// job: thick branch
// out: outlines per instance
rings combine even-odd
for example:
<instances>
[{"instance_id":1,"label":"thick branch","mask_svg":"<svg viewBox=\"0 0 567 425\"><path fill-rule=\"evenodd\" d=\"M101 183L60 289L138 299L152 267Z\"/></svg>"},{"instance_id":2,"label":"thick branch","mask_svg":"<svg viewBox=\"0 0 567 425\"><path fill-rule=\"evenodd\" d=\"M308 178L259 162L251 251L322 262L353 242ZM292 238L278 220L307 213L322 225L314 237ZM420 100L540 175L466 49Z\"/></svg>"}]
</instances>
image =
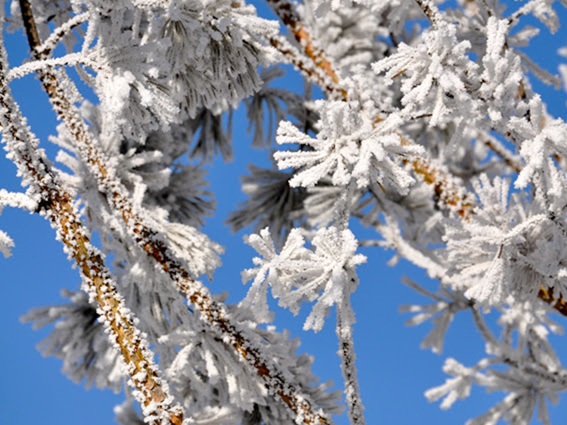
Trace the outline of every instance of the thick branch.
<instances>
[{"instance_id":1,"label":"thick branch","mask_svg":"<svg viewBox=\"0 0 567 425\"><path fill-rule=\"evenodd\" d=\"M126 189L107 166L109 162L92 139L85 124L75 106L70 102L55 75L48 71L39 71L39 77L59 118L63 121L76 142L79 153L83 160L90 168L98 183L100 191L105 194L111 206L123 219L133 239L170 277L189 302L198 308L201 313L199 317L230 346L236 351L240 359L252 367L256 373L270 389L272 393L276 395L306 424L329 424L327 418L322 414L315 411L315 407L306 394L302 394L299 388L290 382L290 375L279 371L274 363L249 340L242 329L230 319L223 304L214 301L207 287L191 277L190 273L183 267L169 247L164 242L159 233L153 229L147 212L136 209L127 195ZM26 29L33 50L39 45L39 38L33 34L35 26L31 12L27 14ZM22 7L29 4L27 0L20 0Z\"/></svg>"},{"instance_id":2,"label":"thick branch","mask_svg":"<svg viewBox=\"0 0 567 425\"><path fill-rule=\"evenodd\" d=\"M153 354L148 347L145 337L135 326L136 318L126 307L104 262L103 255L91 244L88 232L80 220L73 206L72 197L61 187L56 176L41 150L37 149L37 140L27 127L13 99L6 80L6 56L2 46L0 62L0 122L9 154L27 183L31 184L33 194L40 198L39 209L51 222L70 257L74 259L80 271L84 288L98 305L98 310L114 344L119 350L126 365L132 387L137 391L138 399L152 417L150 424L161 424L163 419L174 425L181 425L183 414L180 407L172 405L173 398L169 395L167 385L161 380L158 367L153 361Z\"/></svg>"}]
</instances>

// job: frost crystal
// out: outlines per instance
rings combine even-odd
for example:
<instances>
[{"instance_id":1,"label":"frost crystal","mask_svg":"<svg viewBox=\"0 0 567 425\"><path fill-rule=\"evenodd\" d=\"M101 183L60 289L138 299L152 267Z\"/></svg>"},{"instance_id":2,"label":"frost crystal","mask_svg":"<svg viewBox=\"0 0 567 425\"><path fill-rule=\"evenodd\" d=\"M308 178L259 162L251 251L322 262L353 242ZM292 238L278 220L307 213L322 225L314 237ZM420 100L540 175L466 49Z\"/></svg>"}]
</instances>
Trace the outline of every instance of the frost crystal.
<instances>
[{"instance_id":1,"label":"frost crystal","mask_svg":"<svg viewBox=\"0 0 567 425\"><path fill-rule=\"evenodd\" d=\"M423 151L417 147L403 147L400 136L388 130L392 127L390 122L379 125L375 130L372 122L364 118L364 112L356 105L338 102L319 102L321 119L317 124L320 129L316 138L311 138L289 122L282 122L278 128L277 139L278 144L295 143L309 147L305 150L276 152L274 156L280 169L291 167L299 170L290 181L291 186L312 187L326 177L330 177L332 184L336 186L346 186L354 179L360 188L366 187L372 182L389 181L402 193L406 193L413 180L406 171L394 162L394 158L415 156Z\"/></svg>"},{"instance_id":2,"label":"frost crystal","mask_svg":"<svg viewBox=\"0 0 567 425\"><path fill-rule=\"evenodd\" d=\"M297 314L303 301L317 301L314 306L304 325L305 330L312 329L317 332L322 329L328 309L340 301L345 294L350 294L359 282L354 267L365 262L367 257L356 253L358 244L350 230L339 231L334 227L317 230L311 242L312 249L304 248L305 240L300 229L294 229L287 238L280 254L276 254L269 232L265 229L258 235L251 235L246 242L256 249L263 258L255 258L254 262L259 268L246 270L243 274L243 282L254 279L250 290L243 304L258 308L258 319L269 320L266 300L267 286L271 286L273 295L279 300L279 304Z\"/></svg>"}]
</instances>

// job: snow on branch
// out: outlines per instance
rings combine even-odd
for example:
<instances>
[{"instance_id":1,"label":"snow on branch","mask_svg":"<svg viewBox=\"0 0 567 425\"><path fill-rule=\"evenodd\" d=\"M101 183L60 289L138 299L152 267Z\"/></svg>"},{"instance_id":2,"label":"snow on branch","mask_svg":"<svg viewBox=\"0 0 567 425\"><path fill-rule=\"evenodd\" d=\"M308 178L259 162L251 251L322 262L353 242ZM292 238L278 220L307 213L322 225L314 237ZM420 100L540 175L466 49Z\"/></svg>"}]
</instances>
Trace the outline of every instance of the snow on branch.
<instances>
[{"instance_id":1,"label":"snow on branch","mask_svg":"<svg viewBox=\"0 0 567 425\"><path fill-rule=\"evenodd\" d=\"M80 53L75 53L73 54L69 54L59 58L31 61L19 67L13 68L8 72L7 79L9 81L20 78L31 73L37 72L44 69L60 66L70 66L85 65L91 68L96 68L96 62L90 60Z\"/></svg>"},{"instance_id":2,"label":"snow on branch","mask_svg":"<svg viewBox=\"0 0 567 425\"><path fill-rule=\"evenodd\" d=\"M366 187L374 180L386 186L391 186L401 194L406 194L414 180L405 169L399 166L392 158L402 158L407 161L423 153L419 146L404 146L398 133L391 131L399 122L395 114L377 125L365 118L359 106L353 102L327 101L318 103L318 109L321 119L317 125L321 128L315 140L301 132L289 122L282 122L279 127L276 140L280 144L298 143L313 148L308 151L278 151L273 155L280 169L291 167L299 170L290 181L291 186L311 187L330 174L332 183L337 186L347 186L352 179L361 188Z\"/></svg>"},{"instance_id":3,"label":"snow on branch","mask_svg":"<svg viewBox=\"0 0 567 425\"><path fill-rule=\"evenodd\" d=\"M434 185L436 192L439 196L441 206L454 210L462 217L469 216L472 206L469 195L463 191L450 175L425 158L420 158L410 161L415 172L423 177L426 183ZM315 68L324 70L334 84L341 83L330 62L325 58L324 53L312 46L311 36L302 23L300 17L295 11L292 3L286 2L274 2L272 6L282 21L294 35ZM335 87L325 83L321 86L332 95L336 93ZM411 146L412 144L407 137L399 135L402 146ZM384 121L383 117L378 116L373 118L374 125ZM343 90L341 94L342 99L346 101L349 94ZM388 122L395 122L399 118L395 116L390 118ZM455 37L449 28L449 37ZM468 63L463 56L462 63ZM391 130L396 130L396 126L392 126ZM467 43L461 45L466 49ZM416 146L409 149L420 149ZM303 65L298 67L303 70ZM450 81L456 81L453 77ZM314 72L309 70L308 74Z\"/></svg>"},{"instance_id":4,"label":"snow on branch","mask_svg":"<svg viewBox=\"0 0 567 425\"><path fill-rule=\"evenodd\" d=\"M267 2L285 25L289 28L294 37L310 60L312 61L313 65L323 70L335 85L339 82L338 76L335 72L331 63L323 51L319 49L314 45L310 35L302 23L300 17L295 10L295 6L290 0L268 0Z\"/></svg>"},{"instance_id":5,"label":"snow on branch","mask_svg":"<svg viewBox=\"0 0 567 425\"><path fill-rule=\"evenodd\" d=\"M70 258L74 260L80 270L84 289L89 295L90 299L98 304L98 310L109 333L114 347L120 351L125 367L125 371L130 377L130 384L135 390L136 397L143 407L145 415L151 423L157 424L167 420L172 424L181 425L183 413L179 405L174 404L166 382L162 380L158 367L153 360L153 353L149 348L144 334L137 329L135 318L118 293L112 277L105 264L103 255L90 242L89 233L78 218L78 214L70 196L60 185L42 151L37 149L37 138L31 133L13 100L6 81L6 54L2 46L0 62L0 123L3 128L3 135L9 154L16 164L23 177L22 184L31 185L29 193L32 198L37 198L41 213L49 219L61 239Z\"/></svg>"},{"instance_id":6,"label":"snow on branch","mask_svg":"<svg viewBox=\"0 0 567 425\"><path fill-rule=\"evenodd\" d=\"M37 204L33 199L22 193L17 193L9 192L4 189L0 189L0 215L4 207L8 206L16 208L21 208L29 211L33 211L37 208ZM0 251L6 259L11 255L11 250L14 246L14 242L6 232L0 230Z\"/></svg>"},{"instance_id":7,"label":"snow on branch","mask_svg":"<svg viewBox=\"0 0 567 425\"><path fill-rule=\"evenodd\" d=\"M308 0L266 0L285 28L261 16L253 5L231 0L35 1L21 0L12 2L11 28L25 27L33 60L8 70L4 51L0 66L0 123L10 154L29 189L24 196L0 190L0 207L13 206L45 214L80 271L87 294L65 291L68 304L34 309L24 318L38 326L58 322L43 346L44 353L63 358L64 370L72 379L119 390L124 371L146 418L139 418L130 399L115 410L120 424L161 423L245 424L274 423L330 424L338 396L311 375L311 359L295 353L298 343L272 328L258 325L274 318L268 306L268 292L296 315L305 301L312 304L303 329L319 331L333 306L349 423L365 424L353 336L355 313L350 297L358 286L357 267L366 261L358 245L394 249L393 264L403 257L439 281L437 292L406 278L404 283L431 300L422 305L403 306L410 326L433 321L421 346L441 354L448 329L458 312L471 316L484 342L486 355L470 367L448 358L443 369L450 377L425 395L444 409L469 396L473 385L506 393L501 401L469 424L494 424L503 419L515 425L526 425L535 413L545 425L550 423L546 405L567 389L567 373L547 336L562 330L549 316L555 311L567 317L567 171L567 124L549 115L544 102L531 85L528 72L545 83L558 85L558 78L543 70L522 50L539 31L524 18L530 14L554 32L560 22L552 0L529 0L508 15L498 2L474 1L439 7L433 0ZM242 188L250 196L229 219L235 230L254 224L256 233L245 240L260 254L241 278L252 285L241 304L225 304L226 296L214 296L198 276L212 277L224 250L198 229L214 208L213 192L206 190L205 169L219 152L225 160L232 159L231 133L232 109L246 102L255 146L271 149L272 129L281 151L272 152L275 166L288 172L252 166ZM62 149L56 159L65 169L53 169L20 114L8 88L9 81L36 71L61 123L51 140ZM303 78L305 96L267 83L281 74L278 63L292 64ZM101 102L87 103L65 69L72 65ZM359 243L350 226L356 219L377 235ZM0 251L7 257L14 242L0 230ZM100 231L101 250L93 247L81 214L91 230ZM318 85L326 99L311 102L312 84ZM165 376L154 365L150 344L156 348ZM101 251L111 254L113 277ZM61 44L67 49L64 57L52 57Z\"/></svg>"},{"instance_id":8,"label":"snow on branch","mask_svg":"<svg viewBox=\"0 0 567 425\"><path fill-rule=\"evenodd\" d=\"M267 298L268 285L271 289L272 295L277 298L280 306L290 309L294 314L298 314L302 303L316 301L304 324L304 330L321 331L330 308L336 305L337 317L336 331L339 342L339 353L345 385L344 391L349 409L348 414L352 424L364 425L365 421L355 362L356 358L352 333L352 326L355 322L354 313L350 304L350 295L355 291L358 281L355 268L366 261L366 257L356 253L358 243L349 229L340 231L335 227L328 227L317 231L311 240L311 249L305 247L305 238L300 229L293 229L287 238L281 252L277 254L269 230L264 228L260 233L249 236L246 240L263 258L256 257L252 260L257 267L242 272L243 283L253 280L251 287L242 305L253 310L258 322L269 322L273 318L268 309Z\"/></svg>"},{"instance_id":9,"label":"snow on branch","mask_svg":"<svg viewBox=\"0 0 567 425\"><path fill-rule=\"evenodd\" d=\"M41 71L40 76L54 108L58 115L65 123L69 132L73 135L83 161L89 166L98 183L100 191L105 194L108 201L116 213L122 217L131 237L138 245L170 278L190 304L194 305L200 312L200 317L209 327L210 331L216 333L237 353L241 360L253 368L261 380L306 424L324 424L329 422L324 415L315 411L313 403L308 396L304 394L288 379L288 375L279 371L277 367L262 350L248 339L243 329L233 321L223 305L213 300L207 287L192 277L192 273L185 269L171 248L164 242L159 230L155 229L155 220L140 206L135 206L129 198L125 189L115 175L115 171L107 165L111 163L97 147L78 112L67 98L56 77L48 71ZM33 19L30 9L26 25L30 40L35 40ZM40 44L32 44L32 50Z\"/></svg>"},{"instance_id":10,"label":"snow on branch","mask_svg":"<svg viewBox=\"0 0 567 425\"><path fill-rule=\"evenodd\" d=\"M62 39L70 32L77 27L81 25L87 21L89 17L89 12L84 12L73 17L66 22L62 25L55 29L45 41L36 49L36 53L41 57L46 57L50 56L55 48Z\"/></svg>"}]
</instances>

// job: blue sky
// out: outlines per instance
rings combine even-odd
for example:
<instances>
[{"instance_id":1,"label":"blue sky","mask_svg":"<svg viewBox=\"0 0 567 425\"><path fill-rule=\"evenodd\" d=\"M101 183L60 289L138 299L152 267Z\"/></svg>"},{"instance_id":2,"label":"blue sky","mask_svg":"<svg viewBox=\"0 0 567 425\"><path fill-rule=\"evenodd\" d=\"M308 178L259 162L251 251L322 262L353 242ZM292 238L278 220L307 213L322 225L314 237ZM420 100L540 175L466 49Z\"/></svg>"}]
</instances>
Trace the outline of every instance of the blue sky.
<instances>
[{"instance_id":1,"label":"blue sky","mask_svg":"<svg viewBox=\"0 0 567 425\"><path fill-rule=\"evenodd\" d=\"M441 357L418 348L429 327L406 328L403 322L409 318L397 312L401 304L422 303L425 299L400 283L402 274L422 283L428 281L423 273L405 262L392 269L384 264L394 254L376 249L361 249L369 262L359 268L360 286L352 298L358 321L355 330L355 342L362 394L368 424L408 424L455 425L481 413L502 398L502 394L486 395L482 389L474 388L472 397L447 411L441 411L437 404L428 403L422 393L446 380L441 368L446 357L454 357L466 365L476 362L484 354L483 341L476 333L468 313L459 316L449 330L445 351ZM41 217L7 208L0 217L0 229L7 231L17 243L10 259L0 258L0 283L4 289L0 301L0 317L3 335L0 353L0 422L13 425L42 424L72 424L93 425L113 423L113 406L122 402L122 396L95 389L85 390L60 374L61 361L43 357L33 348L48 334L48 330L32 331L30 324L21 324L18 319L32 307L63 302L58 292L63 288L76 289L79 284L78 273L72 269L47 222ZM242 242L243 232L233 235L223 223L229 213L244 197L240 189L239 176L245 173L248 162L266 163L267 153L249 148L250 138L246 133L245 109L240 108L233 121L234 161L227 164L218 159L210 171L209 179L217 200L216 216L208 221L204 231L227 248L222 267L211 284L212 292L231 291L230 302L240 301L248 289L241 284L240 271L250 266L254 251ZM319 334L301 330L308 308L297 317L278 309L275 322L279 329L288 329L303 341L300 349L315 356L314 372L324 381L333 380L339 389L342 381L332 318ZM14 83L13 90L33 130L40 138L50 157L54 158L55 150L46 140L56 124L45 95L41 91L39 84L31 75ZM556 48L567 44L567 31L563 28L551 38L545 28L530 51L535 61L545 63L548 71L557 72ZM565 94L534 83L554 115L566 118ZM21 190L14 166L2 155L0 159L0 187L16 191ZM16 34L9 42L11 64L19 64L28 55L22 35ZM567 399L550 409L555 424L566 423ZM555 338L559 356L567 361L567 337ZM285 84L298 85L299 78L290 78ZM562 19L567 20L566 10L558 6ZM559 323L567 326L567 318L556 317ZM336 420L339 425L348 423L344 416ZM355 226L360 233L366 231Z\"/></svg>"}]
</instances>

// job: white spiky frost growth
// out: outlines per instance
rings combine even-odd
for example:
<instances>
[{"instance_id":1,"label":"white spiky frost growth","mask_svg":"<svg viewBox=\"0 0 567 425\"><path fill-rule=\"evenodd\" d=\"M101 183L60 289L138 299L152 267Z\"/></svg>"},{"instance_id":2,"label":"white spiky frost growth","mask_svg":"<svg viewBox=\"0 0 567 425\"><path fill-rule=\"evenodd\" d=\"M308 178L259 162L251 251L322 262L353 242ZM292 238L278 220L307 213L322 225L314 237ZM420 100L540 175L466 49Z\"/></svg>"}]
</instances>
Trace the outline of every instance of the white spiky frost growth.
<instances>
[{"instance_id":1,"label":"white spiky frost growth","mask_svg":"<svg viewBox=\"0 0 567 425\"><path fill-rule=\"evenodd\" d=\"M319 332L334 311L348 419L352 425L366 423L357 375L352 294L372 281L359 284L358 269L376 267L372 256L359 253L362 245L396 250L392 264L402 257L419 267L440 285L436 290L407 278L404 283L431 300L429 304L402 306L402 311L413 314L407 324L434 323L421 346L441 354L449 326L460 312L469 312L485 344L486 355L471 367L449 357L442 370L451 378L424 394L445 409L470 396L473 385L504 392L503 400L469 424L494 424L503 419L514 425L528 424L534 415L548 425L547 401L554 403L567 388L567 374L548 337L563 328L550 317L556 311L567 317L567 142L567 124L547 111L544 97L533 91L531 77L558 86L562 81L532 61L524 49L540 30L525 23L530 15L554 33L561 22L553 1L529 0L507 12L498 1L469 1L440 7L433 0L389 1L305 0L300 6L286 0L267 0L281 22L260 17L254 6L234 0L196 0L32 1L38 40L32 60L11 68L3 54L0 72L0 119L10 161L17 163L26 194L0 190L0 209L9 206L46 215L80 272L86 294L65 290L68 304L33 309L23 318L37 326L58 322L41 349L63 360L63 371L74 381L125 392L128 400L115 410L121 425L149 423L247 424L327 424L340 409L338 394L317 383L311 371L312 357L296 354L299 342L271 325L270 294L296 315L305 302L314 303L303 328ZM203 166L218 154L231 159L230 116L238 105L245 104L255 146L273 150L273 169L252 165L242 184L248 197L228 219L234 230L255 224L254 232L244 240L261 255L241 274L250 291L241 303L227 306L225 296L214 296L200 277L212 278L225 250L200 229L216 203ZM52 166L22 117L7 88L10 81L37 72L61 123L49 140L61 148ZM280 63L294 65L307 83L303 93L279 87ZM12 1L8 29L31 28L25 1ZM88 102L66 70L72 66L98 101ZM0 251L6 258L15 242L0 230ZM324 94L313 102L311 84L317 84ZM428 22L410 33L408 24L426 18ZM100 249L90 244L91 231L100 235ZM369 228L355 235L354 220ZM160 357L160 373L150 346ZM143 404L140 418L133 401ZM122 387L125 374L132 389ZM559 68L565 82L567 67Z\"/></svg>"}]
</instances>

